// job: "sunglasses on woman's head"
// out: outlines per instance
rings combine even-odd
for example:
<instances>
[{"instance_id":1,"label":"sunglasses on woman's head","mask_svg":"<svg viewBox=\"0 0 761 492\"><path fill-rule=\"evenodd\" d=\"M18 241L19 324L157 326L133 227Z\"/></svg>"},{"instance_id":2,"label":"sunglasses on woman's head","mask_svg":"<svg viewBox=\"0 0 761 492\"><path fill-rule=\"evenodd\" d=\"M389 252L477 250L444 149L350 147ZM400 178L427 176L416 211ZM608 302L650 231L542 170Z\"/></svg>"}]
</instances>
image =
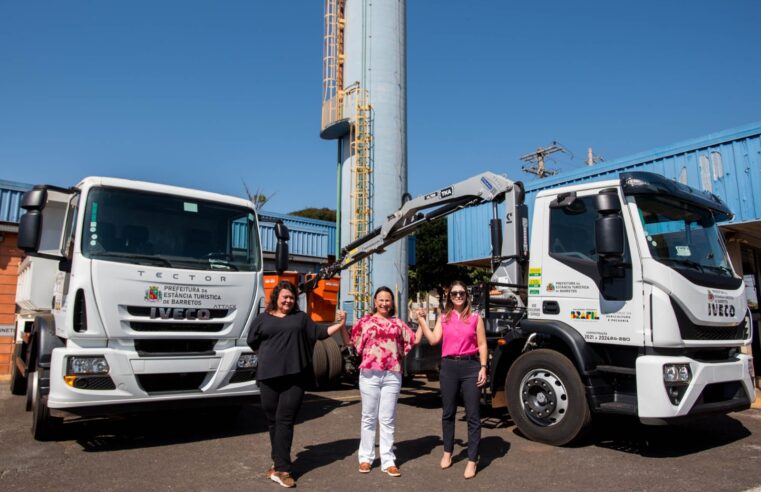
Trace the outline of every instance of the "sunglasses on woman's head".
<instances>
[{"instance_id":1,"label":"sunglasses on woman's head","mask_svg":"<svg viewBox=\"0 0 761 492\"><path fill-rule=\"evenodd\" d=\"M450 297L455 298L455 297L459 298L463 298L466 297L467 293L464 291L451 291L450 293Z\"/></svg>"}]
</instances>

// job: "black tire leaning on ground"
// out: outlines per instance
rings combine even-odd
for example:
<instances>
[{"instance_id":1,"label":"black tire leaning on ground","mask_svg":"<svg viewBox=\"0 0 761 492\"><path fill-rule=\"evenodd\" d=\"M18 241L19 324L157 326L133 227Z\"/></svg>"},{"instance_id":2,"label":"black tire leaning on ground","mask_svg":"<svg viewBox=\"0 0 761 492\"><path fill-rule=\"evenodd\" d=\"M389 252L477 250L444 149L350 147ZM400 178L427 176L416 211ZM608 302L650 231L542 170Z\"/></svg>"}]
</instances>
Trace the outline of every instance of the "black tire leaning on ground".
<instances>
[{"instance_id":1,"label":"black tire leaning on ground","mask_svg":"<svg viewBox=\"0 0 761 492\"><path fill-rule=\"evenodd\" d=\"M49 371L45 369L37 366L37 370L29 374L31 382L33 386L32 413L32 434L35 440L42 441L47 441L56 438L60 430L62 419L58 417L51 417L47 403L47 395L42 395L41 391L40 380L42 376L48 377Z\"/></svg>"},{"instance_id":2,"label":"black tire leaning on ground","mask_svg":"<svg viewBox=\"0 0 761 492\"><path fill-rule=\"evenodd\" d=\"M590 422L591 416L582 381L573 363L561 353L546 349L538 349L524 353L513 364L508 373L505 390L509 412L512 419L523 434L530 439L552 445L561 446L569 443L581 436ZM542 410L548 413L542 414Z\"/></svg>"},{"instance_id":3,"label":"black tire leaning on ground","mask_svg":"<svg viewBox=\"0 0 761 492\"><path fill-rule=\"evenodd\" d=\"M10 389L12 394L17 395L22 395L26 394L27 384L28 378L21 375L16 365L16 360L20 353L21 345L16 345L11 361Z\"/></svg>"},{"instance_id":4,"label":"black tire leaning on ground","mask_svg":"<svg viewBox=\"0 0 761 492\"><path fill-rule=\"evenodd\" d=\"M314 346L313 357L313 368L315 379L315 385L317 388L324 389L327 385L328 381L329 369L328 356L324 345L323 340L318 340Z\"/></svg>"},{"instance_id":5,"label":"black tire leaning on ground","mask_svg":"<svg viewBox=\"0 0 761 492\"><path fill-rule=\"evenodd\" d=\"M333 385L337 383L343 371L343 367L344 363L340 347L334 338L330 337L322 341L325 349L328 361L328 384Z\"/></svg>"}]
</instances>

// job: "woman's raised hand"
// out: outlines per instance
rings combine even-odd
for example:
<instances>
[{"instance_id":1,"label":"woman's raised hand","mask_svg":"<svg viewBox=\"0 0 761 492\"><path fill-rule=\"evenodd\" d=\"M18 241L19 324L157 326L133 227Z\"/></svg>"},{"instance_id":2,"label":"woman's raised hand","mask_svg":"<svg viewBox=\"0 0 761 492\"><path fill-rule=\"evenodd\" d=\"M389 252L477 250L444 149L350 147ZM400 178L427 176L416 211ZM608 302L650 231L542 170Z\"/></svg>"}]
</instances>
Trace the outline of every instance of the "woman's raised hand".
<instances>
[{"instance_id":1,"label":"woman's raised hand","mask_svg":"<svg viewBox=\"0 0 761 492\"><path fill-rule=\"evenodd\" d=\"M422 308L418 308L416 311L416 315L418 319L423 318L421 319L426 319L426 314L427 316L426 310Z\"/></svg>"},{"instance_id":2,"label":"woman's raised hand","mask_svg":"<svg viewBox=\"0 0 761 492\"><path fill-rule=\"evenodd\" d=\"M345 324L346 320L346 312L340 309L336 311L335 320L336 322L341 324Z\"/></svg>"}]
</instances>

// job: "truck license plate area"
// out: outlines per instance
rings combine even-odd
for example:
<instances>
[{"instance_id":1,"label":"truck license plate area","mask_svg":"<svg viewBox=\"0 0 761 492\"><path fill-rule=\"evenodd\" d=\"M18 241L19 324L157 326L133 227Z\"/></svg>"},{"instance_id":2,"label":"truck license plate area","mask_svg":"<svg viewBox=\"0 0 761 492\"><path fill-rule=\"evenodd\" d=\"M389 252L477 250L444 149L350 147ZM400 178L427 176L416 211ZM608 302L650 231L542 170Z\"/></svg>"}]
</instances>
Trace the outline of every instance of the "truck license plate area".
<instances>
[{"instance_id":1,"label":"truck license plate area","mask_svg":"<svg viewBox=\"0 0 761 492\"><path fill-rule=\"evenodd\" d=\"M144 374L136 375L138 383L144 391L150 394L155 394L185 392L199 392L201 385L209 373L205 372L193 372L189 373Z\"/></svg>"}]
</instances>

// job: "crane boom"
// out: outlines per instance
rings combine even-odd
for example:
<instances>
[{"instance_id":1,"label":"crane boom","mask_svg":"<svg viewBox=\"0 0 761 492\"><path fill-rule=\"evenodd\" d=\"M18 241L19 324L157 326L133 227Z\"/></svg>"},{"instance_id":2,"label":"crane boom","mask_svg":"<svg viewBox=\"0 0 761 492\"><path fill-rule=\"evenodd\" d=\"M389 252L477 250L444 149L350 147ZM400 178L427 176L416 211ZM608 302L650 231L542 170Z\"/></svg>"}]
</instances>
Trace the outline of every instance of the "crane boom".
<instances>
[{"instance_id":1,"label":"crane boom","mask_svg":"<svg viewBox=\"0 0 761 492\"><path fill-rule=\"evenodd\" d=\"M519 182L514 182L505 177L487 171L464 180L429 193L408 200L395 212L387 217L383 224L366 235L345 246L336 262L322 268L317 275L302 285L302 290L307 291L313 289L320 280L332 277L347 268L370 255L383 252L386 247L415 232L422 225L433 220L447 216L461 209L488 203L494 203L495 220L499 221L496 217L497 204L507 199L506 227L513 227L517 223L515 211L517 206L523 207L523 185ZM501 245L501 232L498 239L493 237L493 261L504 260L527 254L527 250L521 253L516 242ZM528 221L519 221L523 227ZM527 245L527 240L519 242Z\"/></svg>"}]
</instances>

